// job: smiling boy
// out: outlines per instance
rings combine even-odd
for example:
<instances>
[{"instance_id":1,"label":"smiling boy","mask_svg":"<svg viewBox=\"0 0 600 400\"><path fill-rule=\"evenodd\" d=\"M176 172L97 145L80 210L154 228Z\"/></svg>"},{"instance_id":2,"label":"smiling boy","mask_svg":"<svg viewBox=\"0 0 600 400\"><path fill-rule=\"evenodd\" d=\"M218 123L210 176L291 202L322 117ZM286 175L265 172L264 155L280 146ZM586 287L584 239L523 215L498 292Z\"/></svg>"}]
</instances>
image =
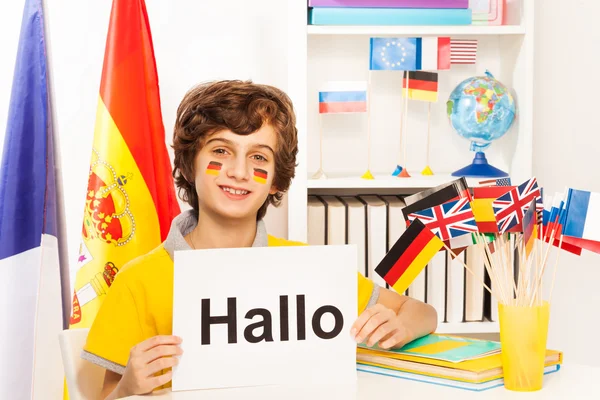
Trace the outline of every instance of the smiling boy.
<instances>
[{"instance_id":1,"label":"smiling boy","mask_svg":"<svg viewBox=\"0 0 600 400\"><path fill-rule=\"evenodd\" d=\"M180 197L192 207L174 219L166 240L156 249L132 261L119 272L90 329L82 357L107 369L101 397L111 399L150 392L157 388L171 385L171 369L177 362L177 356L182 354L181 339L172 335L173 273L173 255L176 250L197 249L305 245L268 235L263 219L269 205L278 206L294 175L298 140L292 103L283 92L273 87L240 81L221 81L199 85L187 93L179 106L174 131L174 176ZM431 306L378 286L358 273L358 317L349 332L357 341L386 348L397 347L436 330L437 314Z\"/></svg>"}]
</instances>

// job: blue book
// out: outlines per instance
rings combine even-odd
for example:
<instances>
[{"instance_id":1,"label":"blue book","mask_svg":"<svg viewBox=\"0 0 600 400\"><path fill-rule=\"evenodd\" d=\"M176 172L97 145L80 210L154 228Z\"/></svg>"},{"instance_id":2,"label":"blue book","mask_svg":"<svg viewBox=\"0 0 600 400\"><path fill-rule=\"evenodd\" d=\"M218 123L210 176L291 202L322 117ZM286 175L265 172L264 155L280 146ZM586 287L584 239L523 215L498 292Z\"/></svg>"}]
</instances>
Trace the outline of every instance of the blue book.
<instances>
[{"instance_id":1,"label":"blue book","mask_svg":"<svg viewBox=\"0 0 600 400\"><path fill-rule=\"evenodd\" d=\"M472 13L471 9L401 9L397 8L393 9L387 8L325 8L309 8L308 19L308 25L471 25L472 21Z\"/></svg>"},{"instance_id":2,"label":"blue book","mask_svg":"<svg viewBox=\"0 0 600 400\"><path fill-rule=\"evenodd\" d=\"M359 363L357 363L357 370L363 372L398 378L442 386L479 392L503 386L504 382L503 377L497 378L482 382L467 382L459 380L442 378L425 374L413 373L382 367ZM559 364L546 366L544 369L544 376L559 371L562 366Z\"/></svg>"}]
</instances>

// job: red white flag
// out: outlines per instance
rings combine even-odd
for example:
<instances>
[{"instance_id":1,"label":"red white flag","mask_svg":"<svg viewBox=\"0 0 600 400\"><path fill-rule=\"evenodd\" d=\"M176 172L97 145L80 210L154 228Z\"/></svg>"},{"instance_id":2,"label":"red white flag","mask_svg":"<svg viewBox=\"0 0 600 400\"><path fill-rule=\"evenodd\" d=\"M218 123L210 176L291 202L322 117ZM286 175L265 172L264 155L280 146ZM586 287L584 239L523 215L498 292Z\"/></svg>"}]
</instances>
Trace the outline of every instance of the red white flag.
<instances>
[{"instance_id":1,"label":"red white flag","mask_svg":"<svg viewBox=\"0 0 600 400\"><path fill-rule=\"evenodd\" d=\"M478 44L478 40L461 40L451 39L450 44L450 58L451 64L476 64L476 56Z\"/></svg>"}]
</instances>

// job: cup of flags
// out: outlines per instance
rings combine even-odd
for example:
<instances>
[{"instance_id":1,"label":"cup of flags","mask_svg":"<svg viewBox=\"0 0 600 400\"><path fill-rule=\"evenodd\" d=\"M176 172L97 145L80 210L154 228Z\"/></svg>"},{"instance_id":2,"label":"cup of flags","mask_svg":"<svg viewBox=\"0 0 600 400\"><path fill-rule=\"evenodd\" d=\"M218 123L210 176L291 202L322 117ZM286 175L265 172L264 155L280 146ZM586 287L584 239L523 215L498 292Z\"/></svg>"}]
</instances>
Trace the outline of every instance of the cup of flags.
<instances>
[{"instance_id":1,"label":"cup of flags","mask_svg":"<svg viewBox=\"0 0 600 400\"><path fill-rule=\"evenodd\" d=\"M542 385L550 306L559 256L563 250L579 256L583 249L600 254L600 194L572 188L544 197L535 176L516 186L512 186L510 177L480 181L478 186L469 188L464 177L405 198L404 218L408 227L374 270L398 293L403 293L438 251L447 251L465 267L498 302L498 311L505 387L510 390L521 391L540 390ZM491 284L486 286L483 276L478 276L457 256L469 246L481 253ZM550 265L553 270L548 299L543 298L542 279Z\"/></svg>"}]
</instances>

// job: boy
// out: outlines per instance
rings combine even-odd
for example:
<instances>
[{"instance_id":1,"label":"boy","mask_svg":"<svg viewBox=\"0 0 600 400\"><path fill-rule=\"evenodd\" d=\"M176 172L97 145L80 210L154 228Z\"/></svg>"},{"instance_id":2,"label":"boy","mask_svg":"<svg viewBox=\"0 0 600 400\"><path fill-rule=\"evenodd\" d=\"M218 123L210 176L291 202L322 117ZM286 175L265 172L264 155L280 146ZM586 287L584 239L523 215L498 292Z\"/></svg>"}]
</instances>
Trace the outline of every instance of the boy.
<instances>
[{"instance_id":1,"label":"boy","mask_svg":"<svg viewBox=\"0 0 600 400\"><path fill-rule=\"evenodd\" d=\"M200 85L186 94L178 109L174 132L174 176L181 198L192 207L175 218L165 242L151 252L132 261L119 272L91 327L82 357L106 368L102 397L109 399L152 392L155 388L170 386L171 370L182 353L181 339L172 335L173 273L173 255L176 250L192 249L303 245L268 235L263 221L268 205L278 206L294 175L297 150L297 132L292 104L284 93L273 87L238 81L223 81ZM437 314L431 306L380 287L358 274L358 316L349 333L358 343L377 344L384 348L397 347L436 330Z\"/></svg>"}]
</instances>

